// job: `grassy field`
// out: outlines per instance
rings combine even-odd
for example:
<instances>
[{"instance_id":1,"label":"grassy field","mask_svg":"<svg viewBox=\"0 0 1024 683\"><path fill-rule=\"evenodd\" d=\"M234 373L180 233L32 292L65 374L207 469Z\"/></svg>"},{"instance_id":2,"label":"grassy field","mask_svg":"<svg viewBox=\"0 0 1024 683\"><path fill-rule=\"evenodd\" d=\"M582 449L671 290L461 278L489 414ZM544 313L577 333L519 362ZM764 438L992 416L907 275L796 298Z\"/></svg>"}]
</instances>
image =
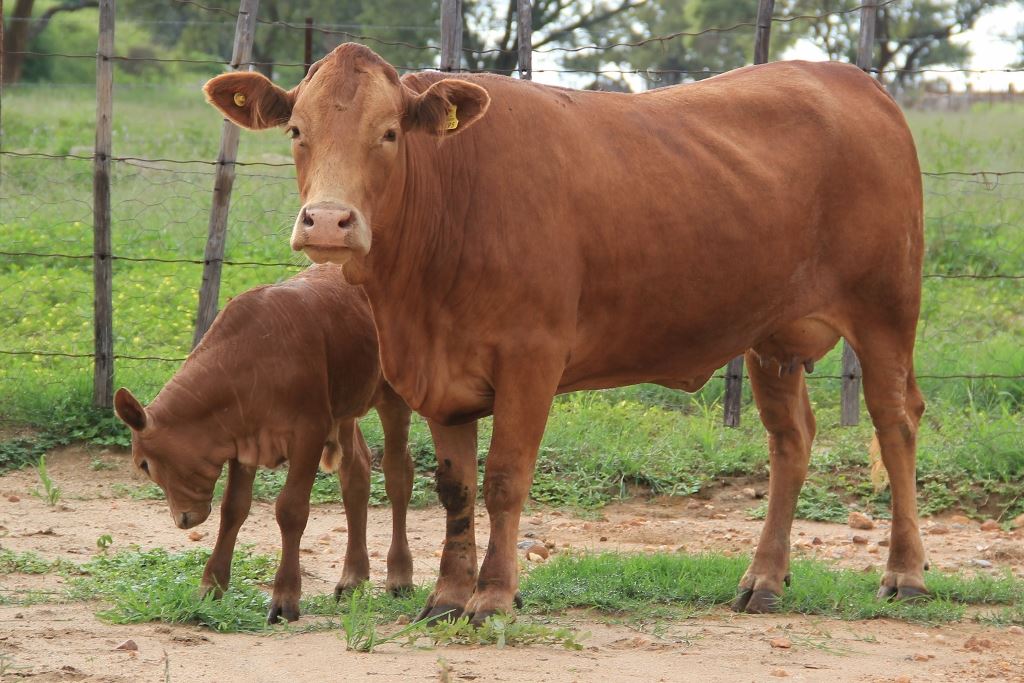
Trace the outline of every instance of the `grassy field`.
<instances>
[{"instance_id":1,"label":"grassy field","mask_svg":"<svg viewBox=\"0 0 1024 683\"><path fill-rule=\"evenodd\" d=\"M926 279L916 365L929 405L920 440L919 473L924 512L961 508L973 515L1007 518L1024 511L1024 383L1018 379L928 378L951 375L1024 375L1024 279ZM589 509L638 492L668 495L692 494L730 476L766 476L767 460L764 435L747 391L740 429L721 427L720 379L693 396L648 385L558 398L542 448L532 497L541 502ZM930 275L1024 275L1024 175L926 177L927 271ZM207 163L115 162L113 180L114 253L120 256L202 260L213 170ZM91 360L30 354L0 356L0 417L14 430L24 423L38 427L32 434L0 443L0 468L25 462L50 446L73 438L123 444L114 422L87 410L92 378ZM0 156L0 251L91 255L91 160ZM92 352L91 260L0 255L0 351ZM127 356L183 358L190 344L202 267L194 263L114 262L115 352ZM230 260L294 265L224 266L222 301L256 284L278 281L297 271L304 259L289 252L287 237L297 204L293 172L289 166L244 166L240 172L232 200L226 258ZM149 159L211 160L216 154L222 121L202 100L199 80L187 86L119 86L115 98L114 155ZM865 468L871 427L838 428L838 351L818 365L810 385L819 425L810 481L799 509L803 517L841 520L852 500L883 514L888 497L873 492ZM910 114L925 171L1023 170L1024 118L1011 109L981 107L968 114ZM92 87L25 86L4 91L3 150L19 153L92 154L94 104ZM148 401L177 368L176 361L119 359L116 380ZM287 164L289 146L283 134L242 134L241 161ZM432 449L424 424L415 422L413 440L418 470L417 501L431 501ZM281 474L269 473L261 481L261 496L274 496ZM380 425L371 416L364 427L371 445L381 444ZM315 491L319 499L337 498L336 485L324 478ZM489 424L484 424L480 452L486 449Z\"/></svg>"}]
</instances>

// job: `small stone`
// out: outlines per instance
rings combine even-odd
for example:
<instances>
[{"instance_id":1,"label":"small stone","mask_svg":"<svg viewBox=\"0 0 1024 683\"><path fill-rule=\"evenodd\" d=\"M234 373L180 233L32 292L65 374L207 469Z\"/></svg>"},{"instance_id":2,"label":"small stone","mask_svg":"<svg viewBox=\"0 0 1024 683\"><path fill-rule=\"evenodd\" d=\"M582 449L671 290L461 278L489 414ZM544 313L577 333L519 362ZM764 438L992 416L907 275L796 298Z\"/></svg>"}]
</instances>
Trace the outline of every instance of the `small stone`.
<instances>
[{"instance_id":1,"label":"small stone","mask_svg":"<svg viewBox=\"0 0 1024 683\"><path fill-rule=\"evenodd\" d=\"M979 638L975 636L971 636L964 644L964 648L971 651L978 652L992 647L992 642L987 638Z\"/></svg>"},{"instance_id":2,"label":"small stone","mask_svg":"<svg viewBox=\"0 0 1024 683\"><path fill-rule=\"evenodd\" d=\"M599 539L600 542L606 542L608 541L608 537L606 536L601 536Z\"/></svg>"},{"instance_id":3,"label":"small stone","mask_svg":"<svg viewBox=\"0 0 1024 683\"><path fill-rule=\"evenodd\" d=\"M754 488L749 487L742 489L742 494L746 497L752 499L758 499L757 492Z\"/></svg>"},{"instance_id":4,"label":"small stone","mask_svg":"<svg viewBox=\"0 0 1024 683\"><path fill-rule=\"evenodd\" d=\"M1024 528L1024 512L1013 519L1010 524L1011 528L1015 529Z\"/></svg>"},{"instance_id":5,"label":"small stone","mask_svg":"<svg viewBox=\"0 0 1024 683\"><path fill-rule=\"evenodd\" d=\"M949 533L950 529L946 526L942 524L937 524L927 530L928 535L945 535Z\"/></svg>"},{"instance_id":6,"label":"small stone","mask_svg":"<svg viewBox=\"0 0 1024 683\"><path fill-rule=\"evenodd\" d=\"M972 565L982 568L991 568L994 564L990 561L982 559L972 559L971 562Z\"/></svg>"},{"instance_id":7,"label":"small stone","mask_svg":"<svg viewBox=\"0 0 1024 683\"><path fill-rule=\"evenodd\" d=\"M972 524L972 520L968 517L964 515L954 515L948 519L949 521L954 524L968 525Z\"/></svg>"},{"instance_id":8,"label":"small stone","mask_svg":"<svg viewBox=\"0 0 1024 683\"><path fill-rule=\"evenodd\" d=\"M202 532L194 530L188 534L189 541L197 542L203 539L207 535L206 532Z\"/></svg>"},{"instance_id":9,"label":"small stone","mask_svg":"<svg viewBox=\"0 0 1024 683\"><path fill-rule=\"evenodd\" d=\"M8 496L7 500L12 503L16 503L20 501L20 497L16 495L13 494Z\"/></svg>"},{"instance_id":10,"label":"small stone","mask_svg":"<svg viewBox=\"0 0 1024 683\"><path fill-rule=\"evenodd\" d=\"M536 533L532 531L528 531L524 532L523 536L528 539L532 539L536 537Z\"/></svg>"},{"instance_id":11,"label":"small stone","mask_svg":"<svg viewBox=\"0 0 1024 683\"><path fill-rule=\"evenodd\" d=\"M877 545L869 545L866 549L868 553L873 554L878 554L879 552L879 546Z\"/></svg>"},{"instance_id":12,"label":"small stone","mask_svg":"<svg viewBox=\"0 0 1024 683\"><path fill-rule=\"evenodd\" d=\"M123 642L114 649L116 650L135 651L139 650L138 646L134 640L128 639Z\"/></svg>"},{"instance_id":13,"label":"small stone","mask_svg":"<svg viewBox=\"0 0 1024 683\"><path fill-rule=\"evenodd\" d=\"M770 676L782 678L790 675L783 669L775 669L770 672Z\"/></svg>"},{"instance_id":14,"label":"small stone","mask_svg":"<svg viewBox=\"0 0 1024 683\"><path fill-rule=\"evenodd\" d=\"M999 523L993 519L988 519L981 524L980 529L983 531L999 531L1000 527Z\"/></svg>"},{"instance_id":15,"label":"small stone","mask_svg":"<svg viewBox=\"0 0 1024 683\"><path fill-rule=\"evenodd\" d=\"M1007 631L1008 633L1016 635L1024 635L1024 628L1014 625L1008 628Z\"/></svg>"},{"instance_id":16,"label":"small stone","mask_svg":"<svg viewBox=\"0 0 1024 683\"><path fill-rule=\"evenodd\" d=\"M890 539L887 537L878 541L878 546L883 547L889 547L890 543Z\"/></svg>"},{"instance_id":17,"label":"small stone","mask_svg":"<svg viewBox=\"0 0 1024 683\"><path fill-rule=\"evenodd\" d=\"M345 526L339 526L332 528L331 531L336 532L342 533L347 532L347 527Z\"/></svg>"},{"instance_id":18,"label":"small stone","mask_svg":"<svg viewBox=\"0 0 1024 683\"><path fill-rule=\"evenodd\" d=\"M727 519L727 515L723 513L715 513L711 515L712 519L719 519L717 520Z\"/></svg>"},{"instance_id":19,"label":"small stone","mask_svg":"<svg viewBox=\"0 0 1024 683\"><path fill-rule=\"evenodd\" d=\"M854 535L851 540L854 544L861 545L866 545L870 540L866 537L858 535Z\"/></svg>"},{"instance_id":20,"label":"small stone","mask_svg":"<svg viewBox=\"0 0 1024 683\"><path fill-rule=\"evenodd\" d=\"M790 640L786 638L781 637L779 638L775 638L770 641L770 647L777 649L789 649L793 646Z\"/></svg>"},{"instance_id":21,"label":"small stone","mask_svg":"<svg viewBox=\"0 0 1024 683\"><path fill-rule=\"evenodd\" d=\"M922 662L929 661L930 656L922 653L914 653L911 658L913 661Z\"/></svg>"},{"instance_id":22,"label":"small stone","mask_svg":"<svg viewBox=\"0 0 1024 683\"><path fill-rule=\"evenodd\" d=\"M815 545L815 546L823 544L823 540L816 536L814 537L813 537L811 541L811 545Z\"/></svg>"},{"instance_id":23,"label":"small stone","mask_svg":"<svg viewBox=\"0 0 1024 683\"><path fill-rule=\"evenodd\" d=\"M894 678L894 683L912 683L912 678L908 675L901 675Z\"/></svg>"},{"instance_id":24,"label":"small stone","mask_svg":"<svg viewBox=\"0 0 1024 683\"><path fill-rule=\"evenodd\" d=\"M686 508L692 510L698 509L702 506L699 502L695 501L689 501L691 502L687 503Z\"/></svg>"},{"instance_id":25,"label":"small stone","mask_svg":"<svg viewBox=\"0 0 1024 683\"><path fill-rule=\"evenodd\" d=\"M866 530L874 529L874 523L872 519L863 513L854 511L849 513L848 522L848 526L855 529Z\"/></svg>"},{"instance_id":26,"label":"small stone","mask_svg":"<svg viewBox=\"0 0 1024 683\"><path fill-rule=\"evenodd\" d=\"M524 550L527 561L542 563L549 558L549 551L542 543L535 543Z\"/></svg>"},{"instance_id":27,"label":"small stone","mask_svg":"<svg viewBox=\"0 0 1024 683\"><path fill-rule=\"evenodd\" d=\"M394 623L397 625L408 625L410 622L410 617L404 614L400 614L396 619Z\"/></svg>"}]
</instances>

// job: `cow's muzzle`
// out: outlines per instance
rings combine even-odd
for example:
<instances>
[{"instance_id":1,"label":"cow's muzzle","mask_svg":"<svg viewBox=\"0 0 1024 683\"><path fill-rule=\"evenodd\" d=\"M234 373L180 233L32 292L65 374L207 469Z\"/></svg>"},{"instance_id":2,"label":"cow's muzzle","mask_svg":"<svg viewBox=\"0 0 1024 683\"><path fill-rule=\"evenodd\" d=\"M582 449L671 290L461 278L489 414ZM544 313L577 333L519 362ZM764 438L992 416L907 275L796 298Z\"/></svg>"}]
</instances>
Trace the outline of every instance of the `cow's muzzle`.
<instances>
[{"instance_id":1,"label":"cow's muzzle","mask_svg":"<svg viewBox=\"0 0 1024 683\"><path fill-rule=\"evenodd\" d=\"M319 201L307 204L301 209L294 225L291 241L291 248L296 251L304 251L311 260L317 263L344 263L353 255L363 256L369 252L371 235L368 222L357 209L332 201Z\"/></svg>"},{"instance_id":2,"label":"cow's muzzle","mask_svg":"<svg viewBox=\"0 0 1024 683\"><path fill-rule=\"evenodd\" d=\"M211 512L211 507L209 504L204 511L196 511L172 512L172 517L177 527L181 529L188 529L197 526L206 520L209 516Z\"/></svg>"}]
</instances>

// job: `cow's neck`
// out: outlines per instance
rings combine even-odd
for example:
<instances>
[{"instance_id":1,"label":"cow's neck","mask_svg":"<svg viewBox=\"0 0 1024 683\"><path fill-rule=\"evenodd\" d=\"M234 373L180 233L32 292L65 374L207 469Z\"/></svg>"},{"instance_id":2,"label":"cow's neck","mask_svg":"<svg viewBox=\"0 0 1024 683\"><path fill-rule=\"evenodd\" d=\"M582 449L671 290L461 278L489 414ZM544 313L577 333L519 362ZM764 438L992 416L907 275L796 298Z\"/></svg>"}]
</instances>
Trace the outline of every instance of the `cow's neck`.
<instances>
[{"instance_id":1,"label":"cow's neck","mask_svg":"<svg viewBox=\"0 0 1024 683\"><path fill-rule=\"evenodd\" d=\"M470 193L457 186L473 181L458 161L463 158L469 145L458 137L439 143L433 138L419 134L405 146L405 166L394 177L387 201L393 211L375 226L374 241L363 284L371 303L380 339L381 357L385 375L413 407L417 408L430 384L444 381L441 353L450 321L445 309L455 293L465 248L464 218Z\"/></svg>"}]
</instances>

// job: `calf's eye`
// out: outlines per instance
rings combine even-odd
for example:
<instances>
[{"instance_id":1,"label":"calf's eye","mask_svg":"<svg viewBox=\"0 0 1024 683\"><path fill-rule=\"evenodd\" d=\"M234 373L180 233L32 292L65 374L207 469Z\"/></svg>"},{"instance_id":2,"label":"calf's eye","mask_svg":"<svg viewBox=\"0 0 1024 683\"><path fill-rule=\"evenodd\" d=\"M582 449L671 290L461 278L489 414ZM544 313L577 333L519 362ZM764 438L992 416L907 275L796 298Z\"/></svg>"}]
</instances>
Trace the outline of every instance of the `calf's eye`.
<instances>
[{"instance_id":1,"label":"calf's eye","mask_svg":"<svg viewBox=\"0 0 1024 683\"><path fill-rule=\"evenodd\" d=\"M290 127L287 131L291 139L297 139L300 135L300 130L296 127Z\"/></svg>"},{"instance_id":2,"label":"calf's eye","mask_svg":"<svg viewBox=\"0 0 1024 683\"><path fill-rule=\"evenodd\" d=\"M395 129L390 129L383 135L383 140L387 142L392 142L396 140L397 136Z\"/></svg>"}]
</instances>

